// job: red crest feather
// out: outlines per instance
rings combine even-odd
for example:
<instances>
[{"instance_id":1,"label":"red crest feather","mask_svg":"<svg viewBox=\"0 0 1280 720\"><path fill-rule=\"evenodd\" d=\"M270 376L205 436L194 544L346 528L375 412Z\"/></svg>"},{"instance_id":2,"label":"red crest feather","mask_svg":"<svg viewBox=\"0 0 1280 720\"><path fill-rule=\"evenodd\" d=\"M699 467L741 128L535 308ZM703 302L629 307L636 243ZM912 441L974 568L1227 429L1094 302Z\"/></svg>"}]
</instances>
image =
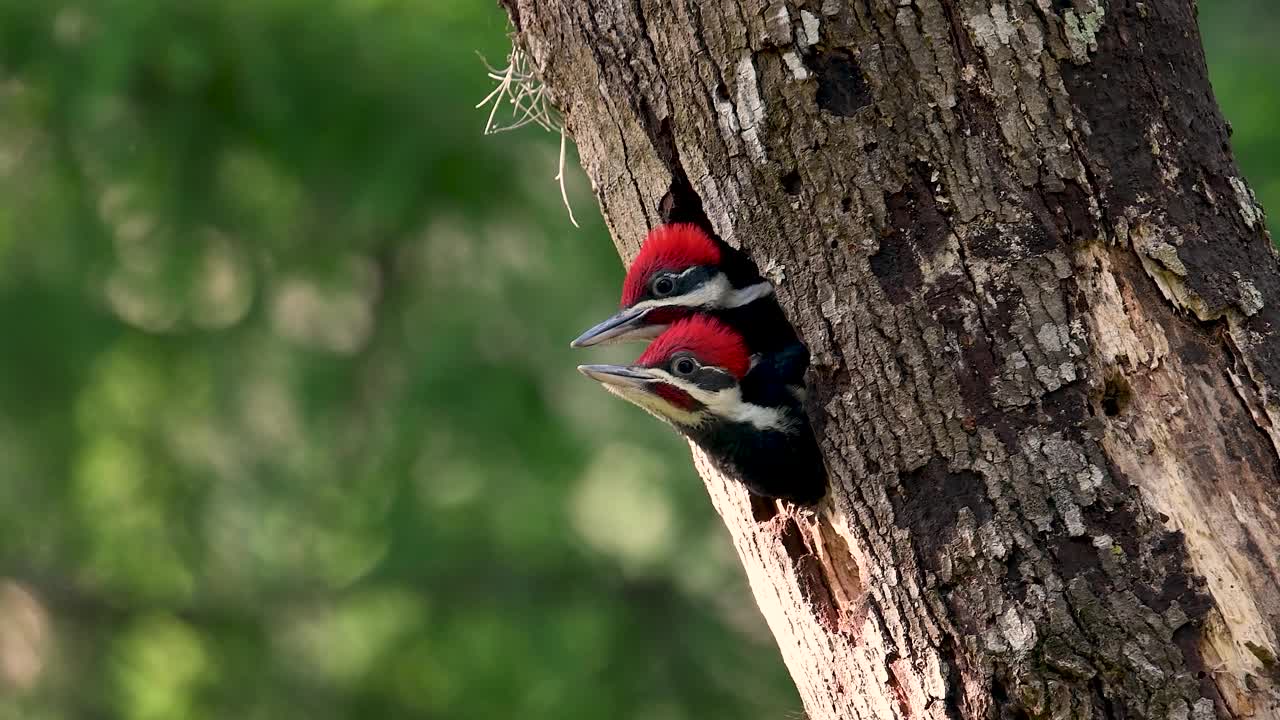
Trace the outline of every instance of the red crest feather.
<instances>
[{"instance_id":1,"label":"red crest feather","mask_svg":"<svg viewBox=\"0 0 1280 720\"><path fill-rule=\"evenodd\" d=\"M724 368L741 380L750 368L750 356L742 336L728 325L710 316L699 314L677 321L652 342L637 361L638 365L653 367L663 365L678 352L690 352L704 364Z\"/></svg>"},{"instance_id":2,"label":"red crest feather","mask_svg":"<svg viewBox=\"0 0 1280 720\"><path fill-rule=\"evenodd\" d=\"M721 259L720 247L702 230L694 224L668 224L657 227L650 232L627 273L623 286L622 306L627 307L635 303L643 293L651 276L658 270L677 270L700 265L717 265Z\"/></svg>"}]
</instances>

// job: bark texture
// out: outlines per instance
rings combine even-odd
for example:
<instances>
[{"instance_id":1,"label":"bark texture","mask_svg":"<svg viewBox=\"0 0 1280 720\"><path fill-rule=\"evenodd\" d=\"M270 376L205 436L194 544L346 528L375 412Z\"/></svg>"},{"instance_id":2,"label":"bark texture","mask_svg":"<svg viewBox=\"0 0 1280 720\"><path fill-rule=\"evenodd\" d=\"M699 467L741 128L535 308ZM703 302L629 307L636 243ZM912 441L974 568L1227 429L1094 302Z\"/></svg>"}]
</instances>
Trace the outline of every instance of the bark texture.
<instances>
[{"instance_id":1,"label":"bark texture","mask_svg":"<svg viewBox=\"0 0 1280 720\"><path fill-rule=\"evenodd\" d=\"M704 216L724 240L747 251L779 288L781 303L813 352L812 411L834 487L817 514L753 503L698 461L811 718L1280 718L1280 271L1262 216L1230 153L1229 133L1210 90L1192 2L1183 0L706 0L505 0L518 35L564 115L624 259L633 254L648 228L664 220Z\"/></svg>"}]
</instances>

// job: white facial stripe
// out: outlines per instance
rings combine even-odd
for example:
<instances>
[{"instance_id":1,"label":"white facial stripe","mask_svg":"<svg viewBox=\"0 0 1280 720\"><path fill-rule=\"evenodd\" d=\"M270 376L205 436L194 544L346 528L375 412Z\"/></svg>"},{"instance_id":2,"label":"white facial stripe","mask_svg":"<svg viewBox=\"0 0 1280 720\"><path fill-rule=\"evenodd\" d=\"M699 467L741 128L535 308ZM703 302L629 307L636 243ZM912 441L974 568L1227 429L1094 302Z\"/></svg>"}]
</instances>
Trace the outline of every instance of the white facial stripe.
<instances>
[{"instance_id":1,"label":"white facial stripe","mask_svg":"<svg viewBox=\"0 0 1280 720\"><path fill-rule=\"evenodd\" d=\"M660 307L674 305L678 304L682 305L687 303L682 302L684 296L674 296L665 298L651 299L636 304L632 307L635 309L643 309ZM693 266L673 277L676 279L682 278L699 268L699 266Z\"/></svg>"},{"instance_id":2,"label":"white facial stripe","mask_svg":"<svg viewBox=\"0 0 1280 720\"><path fill-rule=\"evenodd\" d=\"M728 421L744 423L761 430L774 430L785 432L794 430L794 421L790 420L780 409L748 403L743 400L740 387L736 385L717 391L708 391L684 379L676 377L659 368L653 368L652 373L662 380L681 389L706 407L709 412L704 412L701 421L705 422L713 417L721 417Z\"/></svg>"},{"instance_id":3,"label":"white facial stripe","mask_svg":"<svg viewBox=\"0 0 1280 720\"><path fill-rule=\"evenodd\" d=\"M724 307L736 308L745 305L772 294L774 289L772 284L767 281L763 281L747 287L731 291L727 300Z\"/></svg>"},{"instance_id":4,"label":"white facial stripe","mask_svg":"<svg viewBox=\"0 0 1280 720\"><path fill-rule=\"evenodd\" d=\"M732 420L750 425L762 430L770 429L785 432L793 430L793 423L787 419L779 409L747 403L742 400L740 388L736 386L712 394L715 400L703 401L712 412Z\"/></svg>"},{"instance_id":5,"label":"white facial stripe","mask_svg":"<svg viewBox=\"0 0 1280 720\"><path fill-rule=\"evenodd\" d=\"M632 306L637 309L646 309L671 306L712 307L722 307L722 301L725 296L731 293L732 289L726 277L722 274L718 274L710 280L704 283L692 292L683 295L664 298L647 300Z\"/></svg>"},{"instance_id":6,"label":"white facial stripe","mask_svg":"<svg viewBox=\"0 0 1280 720\"><path fill-rule=\"evenodd\" d=\"M636 310L673 306L719 308L737 307L769 294L773 290L767 281L739 290L734 290L724 273L718 273L691 292L681 295L643 301L632 306ZM694 267L685 271L681 276L698 268Z\"/></svg>"}]
</instances>

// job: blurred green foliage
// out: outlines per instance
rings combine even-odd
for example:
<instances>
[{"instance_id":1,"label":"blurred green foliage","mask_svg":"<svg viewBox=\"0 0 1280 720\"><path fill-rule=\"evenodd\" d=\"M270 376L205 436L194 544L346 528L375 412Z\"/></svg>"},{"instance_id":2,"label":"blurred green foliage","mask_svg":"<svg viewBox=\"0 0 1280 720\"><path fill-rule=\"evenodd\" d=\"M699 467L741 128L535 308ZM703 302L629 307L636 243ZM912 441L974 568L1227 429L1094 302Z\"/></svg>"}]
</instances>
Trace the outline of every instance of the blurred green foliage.
<instances>
[{"instance_id":1,"label":"blurred green foliage","mask_svg":"<svg viewBox=\"0 0 1280 720\"><path fill-rule=\"evenodd\" d=\"M1199 18L1213 87L1218 101L1233 129L1232 144L1236 159L1262 207L1271 211L1268 220L1274 242L1280 243L1280 145L1278 133L1280 114L1280 13L1274 0L1198 0Z\"/></svg>"},{"instance_id":2,"label":"blurred green foliage","mask_svg":"<svg viewBox=\"0 0 1280 720\"><path fill-rule=\"evenodd\" d=\"M491 89L476 50L496 61L506 56L505 18L489 4L384 0L101 0L95 4L0 0L0 530L0 719L107 718L614 718L791 717L800 706L681 443L663 428L577 378L567 340L615 302L621 270L579 173L568 180L582 230L570 228L555 185L557 139L535 129L482 138L485 114L472 106ZM1272 129L1277 109L1275 19L1262 0L1200 2L1218 97L1235 124L1237 154L1265 205L1280 207L1280 160Z\"/></svg>"}]
</instances>

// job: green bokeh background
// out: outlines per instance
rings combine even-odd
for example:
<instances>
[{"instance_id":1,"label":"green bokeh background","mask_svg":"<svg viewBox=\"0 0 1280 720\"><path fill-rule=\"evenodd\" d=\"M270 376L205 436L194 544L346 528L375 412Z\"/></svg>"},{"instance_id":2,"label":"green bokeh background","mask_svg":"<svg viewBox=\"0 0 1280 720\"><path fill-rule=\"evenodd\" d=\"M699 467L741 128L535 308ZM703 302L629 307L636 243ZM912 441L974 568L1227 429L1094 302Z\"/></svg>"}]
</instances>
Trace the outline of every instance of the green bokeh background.
<instances>
[{"instance_id":1,"label":"green bokeh background","mask_svg":"<svg viewBox=\"0 0 1280 720\"><path fill-rule=\"evenodd\" d=\"M491 89L476 51L496 61L506 56L505 19L490 3L383 0L101 0L97 2L0 1L0 719L337 718L796 718L800 705L680 440L580 379L567 340L614 305L622 272L573 157L567 187L583 229L571 228L554 182L559 138L535 128L483 138L484 113L472 106ZM1280 207L1280 148L1273 129L1280 112L1280 19L1264 0L1200 0L1215 90L1235 128L1235 150L1264 207ZM629 358L635 348L592 353L593 358Z\"/></svg>"}]
</instances>

